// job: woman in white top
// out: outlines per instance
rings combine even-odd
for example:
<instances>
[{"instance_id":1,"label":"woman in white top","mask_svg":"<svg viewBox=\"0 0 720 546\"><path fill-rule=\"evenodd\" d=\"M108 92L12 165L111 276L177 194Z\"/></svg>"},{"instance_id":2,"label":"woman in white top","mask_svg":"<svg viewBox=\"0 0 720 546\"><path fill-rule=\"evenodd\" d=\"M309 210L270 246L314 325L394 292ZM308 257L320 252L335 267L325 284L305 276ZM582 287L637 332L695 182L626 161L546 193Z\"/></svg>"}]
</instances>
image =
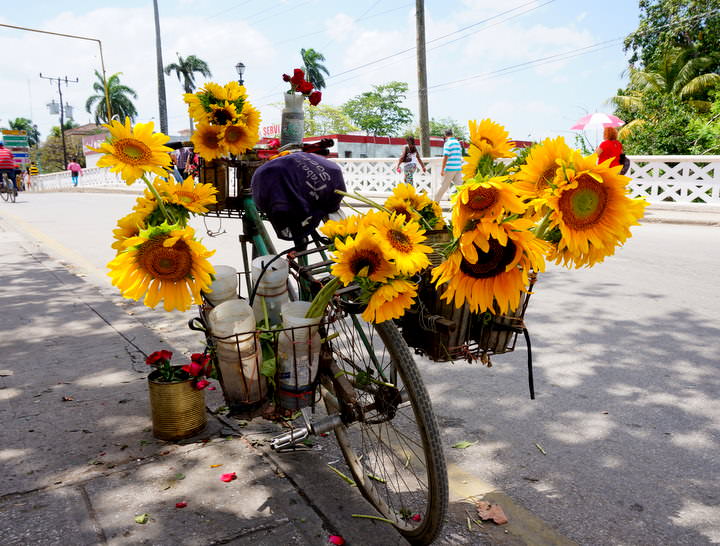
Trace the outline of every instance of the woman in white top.
<instances>
[{"instance_id":1,"label":"woman in white top","mask_svg":"<svg viewBox=\"0 0 720 546\"><path fill-rule=\"evenodd\" d=\"M426 172L426 169L415 145L415 138L410 136L406 138L407 144L397 163L396 168L397 172L401 172L401 168L404 175L404 182L412 185L414 172L415 172L419 164L423 172Z\"/></svg>"}]
</instances>

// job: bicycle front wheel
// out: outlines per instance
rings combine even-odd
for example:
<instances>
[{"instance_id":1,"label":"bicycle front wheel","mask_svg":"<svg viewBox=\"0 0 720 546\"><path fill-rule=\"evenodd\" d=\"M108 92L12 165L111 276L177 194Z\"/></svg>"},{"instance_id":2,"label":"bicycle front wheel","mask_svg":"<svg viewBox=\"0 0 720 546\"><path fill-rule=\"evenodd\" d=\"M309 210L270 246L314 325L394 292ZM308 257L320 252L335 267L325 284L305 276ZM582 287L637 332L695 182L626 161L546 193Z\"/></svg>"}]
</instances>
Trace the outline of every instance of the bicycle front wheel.
<instances>
[{"instance_id":1,"label":"bicycle front wheel","mask_svg":"<svg viewBox=\"0 0 720 546\"><path fill-rule=\"evenodd\" d=\"M0 196L3 200L7 202L9 198L10 194L10 190L9 190L8 186L0 182Z\"/></svg>"},{"instance_id":2,"label":"bicycle front wheel","mask_svg":"<svg viewBox=\"0 0 720 546\"><path fill-rule=\"evenodd\" d=\"M15 203L16 202L17 192L18 194L17 189L13 186L12 186L9 191L9 198L11 202Z\"/></svg>"},{"instance_id":3,"label":"bicycle front wheel","mask_svg":"<svg viewBox=\"0 0 720 546\"><path fill-rule=\"evenodd\" d=\"M342 317L328 324L329 349L341 375L348 379L352 393L342 392L338 382L326 379L324 399L329 412L341 414L344 424L335 428L336 438L359 489L383 516L392 522L403 536L412 544L429 544L441 530L447 509L448 497L447 471L437 423L427 391L408 347L394 324L390 320L373 326L356 315L342 313Z\"/></svg>"}]
</instances>

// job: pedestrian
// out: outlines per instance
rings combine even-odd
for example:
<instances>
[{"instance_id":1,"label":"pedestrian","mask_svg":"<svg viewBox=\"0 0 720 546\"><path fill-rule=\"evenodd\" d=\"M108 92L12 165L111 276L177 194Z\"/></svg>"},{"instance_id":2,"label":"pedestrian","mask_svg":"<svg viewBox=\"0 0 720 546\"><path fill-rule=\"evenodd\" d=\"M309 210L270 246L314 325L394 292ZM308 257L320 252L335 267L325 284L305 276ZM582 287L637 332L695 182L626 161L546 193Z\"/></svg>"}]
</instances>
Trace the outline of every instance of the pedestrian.
<instances>
[{"instance_id":1,"label":"pedestrian","mask_svg":"<svg viewBox=\"0 0 720 546\"><path fill-rule=\"evenodd\" d=\"M441 170L442 182L440 187L434 199L439 202L449 188L451 183L457 186L463 183L461 170L463 161L462 159L461 146L458 140L454 138L452 129L445 129L445 141L443 149L443 158Z\"/></svg>"},{"instance_id":2,"label":"pedestrian","mask_svg":"<svg viewBox=\"0 0 720 546\"><path fill-rule=\"evenodd\" d=\"M601 142L596 151L598 158L598 165L612 158L612 160L609 166L612 167L620 165L620 157L623 152L623 145L617 140L618 132L615 127L605 127L603 133L604 142Z\"/></svg>"},{"instance_id":3,"label":"pedestrian","mask_svg":"<svg viewBox=\"0 0 720 546\"><path fill-rule=\"evenodd\" d=\"M427 171L415 145L415 138L409 135L406 139L407 144L404 148L402 153L398 160L396 167L397 172L402 172L404 182L413 185L413 180L414 174L419 164L422 169L423 173Z\"/></svg>"},{"instance_id":4,"label":"pedestrian","mask_svg":"<svg viewBox=\"0 0 720 546\"><path fill-rule=\"evenodd\" d=\"M77 158L75 158L68 164L67 169L70 170L72 179L73 187L78 187L78 176L82 174L82 167L77 162Z\"/></svg>"},{"instance_id":5,"label":"pedestrian","mask_svg":"<svg viewBox=\"0 0 720 546\"><path fill-rule=\"evenodd\" d=\"M15 157L9 149L5 148L4 143L0 142L0 180L2 180L2 174L5 173L10 181L11 180L14 186L15 190L17 190L17 184L15 174Z\"/></svg>"}]
</instances>

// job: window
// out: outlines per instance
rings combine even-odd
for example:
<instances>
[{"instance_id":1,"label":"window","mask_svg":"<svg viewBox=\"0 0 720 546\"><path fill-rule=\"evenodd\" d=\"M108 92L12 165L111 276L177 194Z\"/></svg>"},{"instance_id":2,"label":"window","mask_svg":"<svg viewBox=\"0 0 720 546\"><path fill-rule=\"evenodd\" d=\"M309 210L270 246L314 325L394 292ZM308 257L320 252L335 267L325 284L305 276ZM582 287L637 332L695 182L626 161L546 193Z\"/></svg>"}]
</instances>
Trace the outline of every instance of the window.
<instances>
[{"instance_id":1,"label":"window","mask_svg":"<svg viewBox=\"0 0 720 546\"><path fill-rule=\"evenodd\" d=\"M344 157L347 158L351 158L352 156L352 151L350 150L345 150L344 153Z\"/></svg>"}]
</instances>

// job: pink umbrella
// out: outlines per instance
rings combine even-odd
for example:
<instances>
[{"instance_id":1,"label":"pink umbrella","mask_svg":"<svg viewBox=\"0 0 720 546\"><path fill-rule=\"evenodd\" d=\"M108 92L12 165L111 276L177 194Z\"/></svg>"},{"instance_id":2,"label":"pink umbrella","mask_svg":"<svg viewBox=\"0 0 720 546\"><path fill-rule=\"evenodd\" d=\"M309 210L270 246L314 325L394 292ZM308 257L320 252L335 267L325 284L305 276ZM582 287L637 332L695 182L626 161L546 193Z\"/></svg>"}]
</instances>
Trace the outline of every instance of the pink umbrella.
<instances>
[{"instance_id":1,"label":"pink umbrella","mask_svg":"<svg viewBox=\"0 0 720 546\"><path fill-rule=\"evenodd\" d=\"M590 126L617 127L624 125L624 121L614 115L602 113L593 113L582 117L569 129L574 130L583 130Z\"/></svg>"}]
</instances>

